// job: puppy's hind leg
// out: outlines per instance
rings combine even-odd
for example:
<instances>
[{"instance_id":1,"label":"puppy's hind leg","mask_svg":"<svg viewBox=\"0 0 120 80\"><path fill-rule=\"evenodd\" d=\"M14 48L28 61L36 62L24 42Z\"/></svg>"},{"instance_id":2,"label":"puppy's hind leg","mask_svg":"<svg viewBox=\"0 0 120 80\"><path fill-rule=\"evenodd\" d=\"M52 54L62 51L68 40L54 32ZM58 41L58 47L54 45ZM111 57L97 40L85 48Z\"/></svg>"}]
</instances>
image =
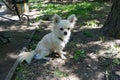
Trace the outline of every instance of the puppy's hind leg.
<instances>
[{"instance_id":1,"label":"puppy's hind leg","mask_svg":"<svg viewBox=\"0 0 120 80\"><path fill-rule=\"evenodd\" d=\"M34 58L38 60L42 59L49 60L50 60L50 57L41 56L40 54L37 54Z\"/></svg>"},{"instance_id":2,"label":"puppy's hind leg","mask_svg":"<svg viewBox=\"0 0 120 80\"><path fill-rule=\"evenodd\" d=\"M43 57L42 59L48 60L52 59L49 57Z\"/></svg>"},{"instance_id":3,"label":"puppy's hind leg","mask_svg":"<svg viewBox=\"0 0 120 80\"><path fill-rule=\"evenodd\" d=\"M34 58L38 60L42 59L49 60L50 60L50 57L45 57L49 55L50 51L48 50L43 50L45 51L41 51L38 55L37 53Z\"/></svg>"},{"instance_id":4,"label":"puppy's hind leg","mask_svg":"<svg viewBox=\"0 0 120 80\"><path fill-rule=\"evenodd\" d=\"M38 53L39 54L37 54L33 57L38 60L42 59L42 55Z\"/></svg>"}]
</instances>

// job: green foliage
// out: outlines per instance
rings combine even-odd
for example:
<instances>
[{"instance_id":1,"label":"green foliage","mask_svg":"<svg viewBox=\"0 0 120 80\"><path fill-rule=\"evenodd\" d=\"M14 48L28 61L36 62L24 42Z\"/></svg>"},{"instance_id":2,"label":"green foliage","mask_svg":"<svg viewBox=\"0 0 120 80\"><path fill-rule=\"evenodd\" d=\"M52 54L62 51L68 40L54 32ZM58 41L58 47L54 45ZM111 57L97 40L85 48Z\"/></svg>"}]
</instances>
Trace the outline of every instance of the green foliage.
<instances>
[{"instance_id":1,"label":"green foliage","mask_svg":"<svg viewBox=\"0 0 120 80\"><path fill-rule=\"evenodd\" d=\"M74 41L71 41L69 44L71 45L69 46L76 47L76 44L78 44Z\"/></svg>"},{"instance_id":2,"label":"green foliage","mask_svg":"<svg viewBox=\"0 0 120 80\"><path fill-rule=\"evenodd\" d=\"M119 48L119 45L118 44L114 44L114 48Z\"/></svg>"},{"instance_id":3,"label":"green foliage","mask_svg":"<svg viewBox=\"0 0 120 80\"><path fill-rule=\"evenodd\" d=\"M84 35L87 37L91 38L92 36L93 38L93 34L92 33L88 31L84 31L83 34Z\"/></svg>"},{"instance_id":4,"label":"green foliage","mask_svg":"<svg viewBox=\"0 0 120 80\"><path fill-rule=\"evenodd\" d=\"M16 75L15 80L29 80L26 78L33 75L33 73L32 73L27 70L26 70L25 66L27 66L23 64L19 64L19 65L16 69L16 74L15 72Z\"/></svg>"},{"instance_id":5,"label":"green foliage","mask_svg":"<svg viewBox=\"0 0 120 80\"><path fill-rule=\"evenodd\" d=\"M120 65L120 59L114 59L113 62L115 65Z\"/></svg>"},{"instance_id":6,"label":"green foliage","mask_svg":"<svg viewBox=\"0 0 120 80\"><path fill-rule=\"evenodd\" d=\"M104 36L100 36L99 38L101 42L104 42L105 41L105 37Z\"/></svg>"},{"instance_id":7,"label":"green foliage","mask_svg":"<svg viewBox=\"0 0 120 80\"><path fill-rule=\"evenodd\" d=\"M83 49L76 51L73 57L74 60L77 60L86 56L85 54L85 50Z\"/></svg>"},{"instance_id":8,"label":"green foliage","mask_svg":"<svg viewBox=\"0 0 120 80\"><path fill-rule=\"evenodd\" d=\"M29 44L29 49L34 50L36 48L37 44L38 43L33 42Z\"/></svg>"},{"instance_id":9,"label":"green foliage","mask_svg":"<svg viewBox=\"0 0 120 80\"><path fill-rule=\"evenodd\" d=\"M97 7L100 7L100 3L94 2L95 3L91 2L82 2L84 3L72 4L65 4L67 5L59 4L54 4L50 3L46 4L37 3L37 4L31 6L30 8L34 9L32 8L40 10L41 13L45 15L51 15L55 14L64 15L64 17L65 19L68 15L73 14L77 15L77 17L88 18L90 15L91 11L95 10Z\"/></svg>"},{"instance_id":10,"label":"green foliage","mask_svg":"<svg viewBox=\"0 0 120 80\"><path fill-rule=\"evenodd\" d=\"M37 43L33 41L39 41L39 39L40 41L39 36L35 35L32 37L33 42L30 42L29 47L29 49L34 50L36 48L37 44Z\"/></svg>"},{"instance_id":11,"label":"green foliage","mask_svg":"<svg viewBox=\"0 0 120 80\"><path fill-rule=\"evenodd\" d=\"M32 37L32 40L36 40L39 41L40 40L39 36L35 35Z\"/></svg>"},{"instance_id":12,"label":"green foliage","mask_svg":"<svg viewBox=\"0 0 120 80\"><path fill-rule=\"evenodd\" d=\"M67 73L63 72L58 69L57 68L54 72L54 75L60 77L64 77L68 76Z\"/></svg>"},{"instance_id":13,"label":"green foliage","mask_svg":"<svg viewBox=\"0 0 120 80\"><path fill-rule=\"evenodd\" d=\"M23 67L20 63L19 68L18 66L16 70L21 72L24 71Z\"/></svg>"},{"instance_id":14,"label":"green foliage","mask_svg":"<svg viewBox=\"0 0 120 80\"><path fill-rule=\"evenodd\" d=\"M97 26L97 24L98 24L96 20L92 20L85 23L89 26Z\"/></svg>"}]
</instances>

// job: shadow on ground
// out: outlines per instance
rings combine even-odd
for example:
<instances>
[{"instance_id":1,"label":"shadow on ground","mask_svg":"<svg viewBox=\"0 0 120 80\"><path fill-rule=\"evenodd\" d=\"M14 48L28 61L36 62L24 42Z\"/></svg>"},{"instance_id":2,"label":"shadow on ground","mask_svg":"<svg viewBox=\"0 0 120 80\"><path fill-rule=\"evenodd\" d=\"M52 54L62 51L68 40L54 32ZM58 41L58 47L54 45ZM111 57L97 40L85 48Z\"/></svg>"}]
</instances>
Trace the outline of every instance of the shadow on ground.
<instances>
[{"instance_id":1,"label":"shadow on ground","mask_svg":"<svg viewBox=\"0 0 120 80\"><path fill-rule=\"evenodd\" d=\"M21 80L25 79L28 80L108 80L106 79L113 80L119 80L120 78L119 72L120 70L119 58L107 57L109 56L106 50L112 48L110 47L113 43L114 46L115 39L105 37L104 42L100 41L100 34L99 32L100 28L95 28L97 29L79 29L81 30L75 29L76 32L73 31L70 41L67 45L65 49L65 50L70 54L66 55L68 59L66 61L61 59L57 56L58 57L52 57L52 60L48 61L42 60L33 60L30 65L25 64L27 63L20 64L20 65L17 69L15 74L16 76L13 80L18 78ZM32 45L32 49L34 49L35 48L38 41L44 36L44 29L36 32L35 35L38 38L34 38L31 43L35 43L34 48ZM84 51L84 56L80 56L78 60L75 60L73 57L79 49L80 51L82 48L85 52ZM85 32L85 31L90 33L93 36L89 36L83 33ZM99 54L101 54L100 50L101 51L105 54L101 55ZM50 30L46 31L45 32L47 32L48 34L49 31ZM111 54L113 54L112 52ZM104 55L106 56L103 56Z\"/></svg>"},{"instance_id":2,"label":"shadow on ground","mask_svg":"<svg viewBox=\"0 0 120 80\"><path fill-rule=\"evenodd\" d=\"M7 75L9 71L12 67L19 53L23 48L25 46L28 44L28 41L32 32L33 32L33 30L29 30L28 27L27 27L24 25L20 24L16 21L17 22L9 21L0 21L0 35L2 35L9 39L10 42L8 43L4 43L3 45L1 41L0 44L0 55L1 53L0 60L0 73L1 77L0 75L0 80L4 80Z\"/></svg>"},{"instance_id":3,"label":"shadow on ground","mask_svg":"<svg viewBox=\"0 0 120 80\"><path fill-rule=\"evenodd\" d=\"M91 26L83 27L79 27L81 26L85 26L87 22L93 20L97 20L98 22L98 24L97 25L101 24L105 21L108 12L104 12L104 13L101 11L107 11L105 10L109 8L104 8L107 6L105 6L97 10L93 9L90 13L89 17L84 20L83 20L81 14L77 15L78 19L77 25L76 29L74 29L69 42L66 46L65 51L66 51L70 54L66 55L68 59L66 61L61 59L57 57L52 57L52 60L48 61L42 60L32 60L31 64L29 65L25 64L27 63L20 64L15 73L15 76L13 80L17 79L21 80L25 79L26 80L119 80L120 78L120 67L119 59L112 56L111 55L117 53L113 51L115 51L118 49L118 53L119 51L119 47L120 47L117 43L117 47L114 49L113 49L117 42L116 39L111 38L103 36L100 35L100 27L89 27ZM49 30L47 31L43 28L39 28L41 29L37 32L36 32L32 41L32 42L30 43L35 45L29 45L33 51L34 47L35 48L38 42L46 33L50 32ZM82 9L77 7L75 8L77 9L61 14L65 17L73 13L78 11L76 10ZM82 49L83 51L83 55L81 56L76 60L73 58L76 53ZM53 16L49 15L46 18L46 15L43 15L43 20L47 20L51 18ZM103 14L101 15L98 18L98 14ZM37 18L42 18L40 17L39 17ZM118 42L119 44L119 39ZM112 47L110 46L113 45Z\"/></svg>"}]
</instances>

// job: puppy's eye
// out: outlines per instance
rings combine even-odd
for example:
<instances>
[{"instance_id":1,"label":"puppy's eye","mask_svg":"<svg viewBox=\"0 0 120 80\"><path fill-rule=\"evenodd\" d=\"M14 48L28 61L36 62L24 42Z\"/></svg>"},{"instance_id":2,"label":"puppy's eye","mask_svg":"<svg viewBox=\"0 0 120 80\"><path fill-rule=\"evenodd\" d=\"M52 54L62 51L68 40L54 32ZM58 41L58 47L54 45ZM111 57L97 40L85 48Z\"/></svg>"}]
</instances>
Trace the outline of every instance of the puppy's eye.
<instances>
[{"instance_id":1,"label":"puppy's eye","mask_svg":"<svg viewBox=\"0 0 120 80\"><path fill-rule=\"evenodd\" d=\"M66 28L69 30L70 30L70 28Z\"/></svg>"},{"instance_id":2,"label":"puppy's eye","mask_svg":"<svg viewBox=\"0 0 120 80\"><path fill-rule=\"evenodd\" d=\"M60 28L61 32L63 29L64 28Z\"/></svg>"}]
</instances>

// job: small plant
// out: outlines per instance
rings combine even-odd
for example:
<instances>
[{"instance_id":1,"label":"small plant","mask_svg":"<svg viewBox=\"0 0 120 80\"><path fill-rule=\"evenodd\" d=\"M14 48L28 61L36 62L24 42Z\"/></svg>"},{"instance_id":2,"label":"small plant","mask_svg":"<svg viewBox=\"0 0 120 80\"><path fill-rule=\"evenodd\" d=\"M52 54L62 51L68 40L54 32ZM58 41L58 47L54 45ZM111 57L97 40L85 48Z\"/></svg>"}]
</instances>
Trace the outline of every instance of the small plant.
<instances>
[{"instance_id":1,"label":"small plant","mask_svg":"<svg viewBox=\"0 0 120 80\"><path fill-rule=\"evenodd\" d=\"M97 26L98 21L94 20L90 20L92 21L88 21L86 24L89 26Z\"/></svg>"},{"instance_id":2,"label":"small plant","mask_svg":"<svg viewBox=\"0 0 120 80\"><path fill-rule=\"evenodd\" d=\"M70 44L70 46L75 47L77 43L73 41L71 41Z\"/></svg>"},{"instance_id":3,"label":"small plant","mask_svg":"<svg viewBox=\"0 0 120 80\"><path fill-rule=\"evenodd\" d=\"M85 37L91 37L89 38L93 37L93 34L91 32L85 31L84 30L83 35L87 36Z\"/></svg>"},{"instance_id":4,"label":"small plant","mask_svg":"<svg viewBox=\"0 0 120 80\"><path fill-rule=\"evenodd\" d=\"M40 40L39 36L35 35L31 38L34 40L40 41L38 40Z\"/></svg>"},{"instance_id":5,"label":"small plant","mask_svg":"<svg viewBox=\"0 0 120 80\"><path fill-rule=\"evenodd\" d=\"M105 41L105 37L103 36L101 36L99 37L101 42L104 42Z\"/></svg>"},{"instance_id":6,"label":"small plant","mask_svg":"<svg viewBox=\"0 0 120 80\"><path fill-rule=\"evenodd\" d=\"M27 77L32 76L33 76L33 73L32 72L28 72L30 71L26 69L24 64L20 64L16 69L15 75L16 73L16 75L14 80L28 80Z\"/></svg>"},{"instance_id":7,"label":"small plant","mask_svg":"<svg viewBox=\"0 0 120 80\"><path fill-rule=\"evenodd\" d=\"M114 59L113 62L115 65L120 65L120 59Z\"/></svg>"},{"instance_id":8,"label":"small plant","mask_svg":"<svg viewBox=\"0 0 120 80\"><path fill-rule=\"evenodd\" d=\"M86 56L85 54L85 50L83 49L76 51L73 57L74 60L79 60L77 59L82 58Z\"/></svg>"},{"instance_id":9,"label":"small plant","mask_svg":"<svg viewBox=\"0 0 120 80\"><path fill-rule=\"evenodd\" d=\"M15 80L20 80L18 76L16 76Z\"/></svg>"},{"instance_id":10,"label":"small plant","mask_svg":"<svg viewBox=\"0 0 120 80\"><path fill-rule=\"evenodd\" d=\"M40 17L36 17L35 22L38 22L40 19Z\"/></svg>"},{"instance_id":11,"label":"small plant","mask_svg":"<svg viewBox=\"0 0 120 80\"><path fill-rule=\"evenodd\" d=\"M29 49L34 50L36 47L37 43L30 43L29 45Z\"/></svg>"},{"instance_id":12,"label":"small plant","mask_svg":"<svg viewBox=\"0 0 120 80\"><path fill-rule=\"evenodd\" d=\"M114 43L114 48L119 48L119 45L115 44Z\"/></svg>"},{"instance_id":13,"label":"small plant","mask_svg":"<svg viewBox=\"0 0 120 80\"><path fill-rule=\"evenodd\" d=\"M24 70L22 63L21 65L20 63L19 68L18 66L16 70L20 72L23 72Z\"/></svg>"},{"instance_id":14,"label":"small plant","mask_svg":"<svg viewBox=\"0 0 120 80\"><path fill-rule=\"evenodd\" d=\"M57 68L54 72L54 75L60 77L64 77L68 76L67 73L63 72L58 69Z\"/></svg>"}]
</instances>

